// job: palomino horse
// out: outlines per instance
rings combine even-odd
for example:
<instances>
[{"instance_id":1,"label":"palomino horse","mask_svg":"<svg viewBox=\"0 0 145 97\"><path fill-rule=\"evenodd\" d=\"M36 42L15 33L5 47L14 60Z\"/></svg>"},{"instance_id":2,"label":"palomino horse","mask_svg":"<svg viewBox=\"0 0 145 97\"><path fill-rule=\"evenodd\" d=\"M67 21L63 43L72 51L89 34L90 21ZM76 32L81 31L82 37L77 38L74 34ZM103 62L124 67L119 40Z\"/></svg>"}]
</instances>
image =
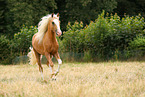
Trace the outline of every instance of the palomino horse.
<instances>
[{"instance_id":1,"label":"palomino horse","mask_svg":"<svg viewBox=\"0 0 145 97\"><path fill-rule=\"evenodd\" d=\"M56 14L50 14L52 15L48 15L42 18L43 19L39 22L38 27L38 32L33 36L32 41L32 46L34 47L30 49L32 50L28 53L30 64L32 64L33 65L37 63L39 66L39 70L41 73L42 78L44 81L43 73L43 69L41 63L41 55L45 55L45 56L47 60L47 66L50 67L51 74L51 78L53 79L57 77L56 76L59 72L60 64L62 64L62 62L59 55L58 50L59 46L56 38L56 33L59 37L62 33L62 32L60 28L59 14L55 15ZM54 67L54 65L51 59L54 56L58 61L58 68L55 73L54 70L53 65Z\"/></svg>"}]
</instances>

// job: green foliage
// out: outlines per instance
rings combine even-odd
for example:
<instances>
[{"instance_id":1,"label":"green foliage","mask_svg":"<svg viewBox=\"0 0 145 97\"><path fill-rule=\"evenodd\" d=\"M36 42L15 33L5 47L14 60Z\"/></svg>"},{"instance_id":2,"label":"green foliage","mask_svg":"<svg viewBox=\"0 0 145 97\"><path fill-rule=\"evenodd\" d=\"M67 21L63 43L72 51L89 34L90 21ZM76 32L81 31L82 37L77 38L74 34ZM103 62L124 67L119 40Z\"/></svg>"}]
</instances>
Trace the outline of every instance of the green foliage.
<instances>
[{"instance_id":1,"label":"green foliage","mask_svg":"<svg viewBox=\"0 0 145 97\"><path fill-rule=\"evenodd\" d=\"M17 57L15 56L27 55L30 45L31 47L32 36L37 32L37 28L33 26L30 26L29 28L25 26L23 26L20 32L19 32L14 35L14 39L12 40L6 38L6 36L2 35L1 34L0 41L0 63L7 64L12 64L13 60Z\"/></svg>"},{"instance_id":2,"label":"green foliage","mask_svg":"<svg viewBox=\"0 0 145 97\"><path fill-rule=\"evenodd\" d=\"M145 40L145 32L144 28L145 26L144 17L143 19L140 15L133 17L125 16L124 18L120 18L117 14L113 15L105 14L105 11L103 11L102 14L98 15L98 17L95 21L84 27L84 26L83 22L75 22L74 24L68 23L67 27L67 31L63 33L62 41L60 38L57 38L59 43L59 52L62 53L68 54L67 58L74 57L75 57L74 60L80 58L74 55L78 53L81 58L81 60L90 61L88 60L93 61L97 59L107 60L110 59L115 58L113 59L118 60L120 58L129 58L133 56L137 55L137 53L132 51L133 50L140 51L144 51L145 49L145 44L144 46ZM37 32L37 28L33 26L27 27L28 26L23 26L21 30L17 33L14 35L14 39L12 40L7 39L6 37L2 35L0 40L1 48L0 52L2 53L0 56L0 60L5 63L12 63L13 58L20 55L26 55L30 46L31 46L32 36ZM140 56L143 56L144 52L139 52Z\"/></svg>"},{"instance_id":3,"label":"green foliage","mask_svg":"<svg viewBox=\"0 0 145 97\"><path fill-rule=\"evenodd\" d=\"M109 32L109 29L110 25L108 23L107 19L104 18L104 12L100 15L99 15L98 19L95 20L97 21L90 23L90 25L86 28L84 29L85 37L85 43L86 41L85 45L87 46L86 50L87 49L91 50L92 53L96 52L97 54L97 52L104 53L103 48L104 50L105 44L104 46L104 41L107 36Z\"/></svg>"},{"instance_id":4,"label":"green foliage","mask_svg":"<svg viewBox=\"0 0 145 97\"><path fill-rule=\"evenodd\" d=\"M81 39L81 33L80 33L83 28L83 23L82 22L78 23L80 22L75 22L74 25L72 25L69 23L68 22L67 29L69 31L65 32L64 31L63 40L62 39L63 47L65 48L61 49L67 52L71 51L70 52L72 51L75 52L82 52L83 49L79 46L84 44L82 44L83 42L82 38L83 39L82 37Z\"/></svg>"},{"instance_id":5,"label":"green foliage","mask_svg":"<svg viewBox=\"0 0 145 97\"><path fill-rule=\"evenodd\" d=\"M135 40L132 40L129 44L128 49L127 47L126 57L136 57L141 58L139 57L143 58L141 57L145 55L145 36L141 35L142 36L137 36L137 37L133 39Z\"/></svg>"},{"instance_id":6,"label":"green foliage","mask_svg":"<svg viewBox=\"0 0 145 97\"><path fill-rule=\"evenodd\" d=\"M68 24L67 29L68 27L68 31L64 33L64 37L62 43L65 48L62 49L66 52L74 52L78 53L83 52L83 53L89 51L89 54L93 54L91 55L93 56L104 59L109 59L113 57L116 59L120 58L118 56L118 55L123 53L119 52L122 51L127 50L130 42L138 36L140 35L144 35L145 33L143 30L143 29L145 26L144 18L143 18L139 15L135 17L131 17L127 16L121 19L117 14L105 17L105 12L103 11L98 17L95 21L96 22L91 22L89 25L82 29L75 27L80 25L79 23L75 22L74 25L72 25Z\"/></svg>"},{"instance_id":7,"label":"green foliage","mask_svg":"<svg viewBox=\"0 0 145 97\"><path fill-rule=\"evenodd\" d=\"M109 26L109 31L108 36L107 34L104 40L103 41L105 42L103 42L105 49L104 49L105 51L104 52L110 51L110 54L109 55L107 54L108 57L111 56L112 53L111 52L115 51L117 49L120 51L126 50L129 44L133 39L139 35L144 34L143 29L144 25L145 27L144 18L140 18L142 17L140 15L135 17L129 17L127 16L121 19L120 18L116 13L115 15L110 17L111 18L107 17Z\"/></svg>"},{"instance_id":8,"label":"green foliage","mask_svg":"<svg viewBox=\"0 0 145 97\"><path fill-rule=\"evenodd\" d=\"M125 12L127 14L133 16L135 15L135 16L139 13L141 13L145 18L144 14L145 16L145 0L116 0L117 2L117 8L113 10L115 11L115 12L122 16L123 16Z\"/></svg>"},{"instance_id":9,"label":"green foliage","mask_svg":"<svg viewBox=\"0 0 145 97\"><path fill-rule=\"evenodd\" d=\"M102 10L106 10L105 11L110 13L112 12L114 13L117 12L122 18L124 15L124 13L126 13L132 16L132 15L136 16L139 13L141 13L144 17L145 13L145 1L143 0L133 0L135 1L127 0L74 0L76 1L72 0L42 0L44 1L38 0L1 0L0 3L1 4L0 11L0 22L1 20L0 32L8 36L9 35L12 39L13 37L12 36L20 30L23 24L27 26L32 26L30 25L36 26L40 20L41 17L46 15L46 14L54 12L57 13L59 12L61 17L60 18L61 22L62 20L61 27L64 30L66 30L66 26L69 20L73 24L76 20L80 22L81 20L86 25L87 23L88 25L91 20L93 21L97 18L98 14L100 14Z\"/></svg>"},{"instance_id":10,"label":"green foliage","mask_svg":"<svg viewBox=\"0 0 145 97\"><path fill-rule=\"evenodd\" d=\"M104 10L111 13L112 11L113 13L113 9L117 7L117 1L115 0L102 0L104 1L100 0L66 0L64 4L64 2L59 2L63 0L58 0L56 1L58 5L62 3L63 7L62 5L59 10L62 11L63 15L62 14L62 19L66 26L69 20L72 24L73 23L76 21L84 21L82 22L86 25L87 23L88 25L91 20L93 21L97 18L98 14L100 14L102 10Z\"/></svg>"},{"instance_id":11,"label":"green foliage","mask_svg":"<svg viewBox=\"0 0 145 97\"><path fill-rule=\"evenodd\" d=\"M15 48L15 44L13 43L14 42L6 38L6 36L2 35L0 37L0 63L5 64L7 64L12 63L12 59L15 58L14 51L13 53L14 50L13 49Z\"/></svg>"},{"instance_id":12,"label":"green foliage","mask_svg":"<svg viewBox=\"0 0 145 97\"><path fill-rule=\"evenodd\" d=\"M134 39L134 40L129 43L129 49L138 50L145 50L145 36L140 36Z\"/></svg>"},{"instance_id":13,"label":"green foliage","mask_svg":"<svg viewBox=\"0 0 145 97\"><path fill-rule=\"evenodd\" d=\"M87 61L89 61L87 62L92 61L92 53L91 55L90 51L85 51L84 54L83 60Z\"/></svg>"},{"instance_id":14,"label":"green foliage","mask_svg":"<svg viewBox=\"0 0 145 97\"><path fill-rule=\"evenodd\" d=\"M6 10L5 5L6 7L6 1L4 0L0 0L0 7L1 5L0 10L0 22L1 20L0 24L1 26L0 27L0 31L1 33L5 33L5 28L6 24L4 15L5 15Z\"/></svg>"},{"instance_id":15,"label":"green foliage","mask_svg":"<svg viewBox=\"0 0 145 97\"><path fill-rule=\"evenodd\" d=\"M97 16L102 10L103 9L107 11L108 12L112 12L115 7L116 9L117 4L116 0L102 0L104 1L96 0L74 0L76 1L72 0L67 0L66 6L66 10L68 17L71 22L76 20L79 21L83 21L85 24L90 22L90 20L95 20Z\"/></svg>"},{"instance_id":16,"label":"green foliage","mask_svg":"<svg viewBox=\"0 0 145 97\"><path fill-rule=\"evenodd\" d=\"M32 37L37 31L37 27L32 26L28 27L27 26L23 26L20 32L16 33L15 32L14 39L15 43L16 43L18 50L16 51L21 52L24 54L26 54L27 53L29 48L31 45L32 41Z\"/></svg>"},{"instance_id":17,"label":"green foliage","mask_svg":"<svg viewBox=\"0 0 145 97\"><path fill-rule=\"evenodd\" d=\"M12 36L19 31L20 31L20 30L23 24L24 25L29 26L33 25L37 25L40 20L40 18L46 15L51 12L48 10L52 9L53 9L53 10L57 8L56 4L54 0L42 0L44 1L36 0L7 0L3 3L7 3L5 5L5 9L7 9L3 15L3 21L6 22L7 25L2 25L2 27L5 27L5 31L7 34L8 35Z\"/></svg>"}]
</instances>

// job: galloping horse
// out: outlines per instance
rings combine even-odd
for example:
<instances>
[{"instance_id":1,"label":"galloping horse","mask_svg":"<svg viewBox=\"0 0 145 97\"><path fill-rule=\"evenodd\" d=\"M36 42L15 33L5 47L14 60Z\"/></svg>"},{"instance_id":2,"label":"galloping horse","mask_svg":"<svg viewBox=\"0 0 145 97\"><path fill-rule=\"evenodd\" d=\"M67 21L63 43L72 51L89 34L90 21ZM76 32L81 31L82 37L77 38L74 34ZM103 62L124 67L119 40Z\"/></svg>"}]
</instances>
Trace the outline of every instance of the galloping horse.
<instances>
[{"instance_id":1,"label":"galloping horse","mask_svg":"<svg viewBox=\"0 0 145 97\"><path fill-rule=\"evenodd\" d=\"M56 33L59 37L62 33L62 32L60 28L59 13L56 15L54 14L48 15L42 18L43 19L39 22L38 27L38 32L35 34L34 35L32 39L32 46L34 47L30 49L32 50L28 53L30 64L32 64L33 65L37 63L39 66L39 70L41 73L42 78L44 81L43 73L43 69L41 63L41 55L45 55L45 56L47 60L47 66L50 67L51 75L51 77L52 79L56 77L56 76L59 72L60 64L62 64L62 62L59 55L58 50L59 46L56 38ZM54 70L53 65L54 67L54 65L51 59L54 56L58 61L58 68L55 73Z\"/></svg>"}]
</instances>

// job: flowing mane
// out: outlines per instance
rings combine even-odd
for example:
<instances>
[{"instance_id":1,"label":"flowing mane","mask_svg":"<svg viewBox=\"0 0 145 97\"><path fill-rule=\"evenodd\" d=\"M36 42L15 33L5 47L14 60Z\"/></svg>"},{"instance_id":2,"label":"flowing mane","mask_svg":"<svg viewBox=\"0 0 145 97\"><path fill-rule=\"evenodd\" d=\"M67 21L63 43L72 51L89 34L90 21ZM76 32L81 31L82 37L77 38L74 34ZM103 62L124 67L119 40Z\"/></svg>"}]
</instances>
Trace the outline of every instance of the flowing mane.
<instances>
[{"instance_id":1,"label":"flowing mane","mask_svg":"<svg viewBox=\"0 0 145 97\"><path fill-rule=\"evenodd\" d=\"M41 42L43 38L45 33L47 30L48 26L47 26L51 17L51 15L48 15L43 17L42 16L41 20L38 25L38 32L36 33L36 37L39 41L39 44Z\"/></svg>"},{"instance_id":2,"label":"flowing mane","mask_svg":"<svg viewBox=\"0 0 145 97\"><path fill-rule=\"evenodd\" d=\"M51 14L47 14L49 15L42 17L40 22L38 24L38 32L36 33L36 37L39 41L39 43L41 43L45 33L48 29L48 23L50 22L48 21L52 19ZM57 18L57 15L54 15L55 18Z\"/></svg>"}]
</instances>

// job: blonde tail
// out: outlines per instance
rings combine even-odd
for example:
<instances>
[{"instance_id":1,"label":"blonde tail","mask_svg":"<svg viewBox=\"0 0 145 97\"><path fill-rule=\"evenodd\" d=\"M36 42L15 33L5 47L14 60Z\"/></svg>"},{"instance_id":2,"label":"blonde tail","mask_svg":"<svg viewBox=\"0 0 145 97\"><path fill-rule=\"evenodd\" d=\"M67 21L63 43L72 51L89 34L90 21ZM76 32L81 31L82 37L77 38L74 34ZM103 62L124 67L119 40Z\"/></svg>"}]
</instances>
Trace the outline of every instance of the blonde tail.
<instances>
[{"instance_id":1,"label":"blonde tail","mask_svg":"<svg viewBox=\"0 0 145 97\"><path fill-rule=\"evenodd\" d=\"M29 57L29 64L31 65L35 65L37 63L36 58L34 51L32 47L30 47L30 51L31 50L28 54L27 56Z\"/></svg>"}]
</instances>

